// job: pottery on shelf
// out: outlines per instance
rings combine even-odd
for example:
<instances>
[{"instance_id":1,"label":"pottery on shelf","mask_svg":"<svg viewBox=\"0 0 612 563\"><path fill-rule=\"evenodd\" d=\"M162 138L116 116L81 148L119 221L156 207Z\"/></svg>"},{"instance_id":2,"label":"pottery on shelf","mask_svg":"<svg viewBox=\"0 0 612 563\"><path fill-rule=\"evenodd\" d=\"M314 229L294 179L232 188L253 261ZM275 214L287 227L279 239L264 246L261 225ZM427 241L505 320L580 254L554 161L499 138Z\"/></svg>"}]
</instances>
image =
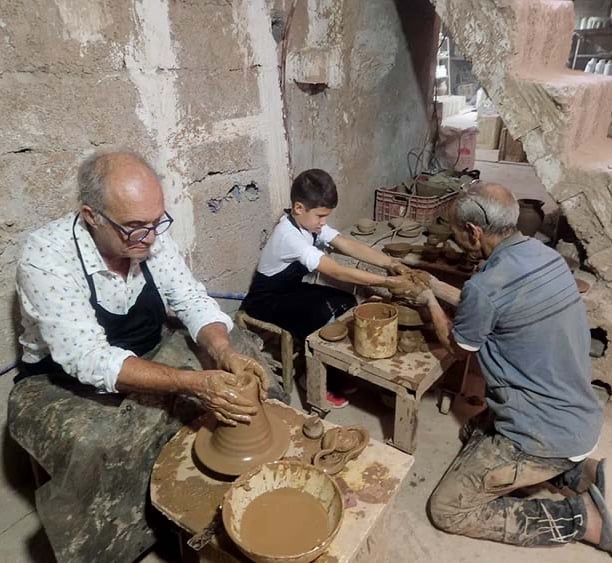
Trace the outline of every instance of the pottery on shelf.
<instances>
[{"instance_id":1,"label":"pottery on shelf","mask_svg":"<svg viewBox=\"0 0 612 563\"><path fill-rule=\"evenodd\" d=\"M545 205L543 201L535 199L518 199L519 209L518 228L521 233L526 236L534 236L541 226L544 218L544 213L542 207Z\"/></svg>"},{"instance_id":2,"label":"pottery on shelf","mask_svg":"<svg viewBox=\"0 0 612 563\"><path fill-rule=\"evenodd\" d=\"M403 257L407 255L413 249L413 245L406 243L391 243L383 246L383 252L393 257Z\"/></svg>"},{"instance_id":3,"label":"pottery on shelf","mask_svg":"<svg viewBox=\"0 0 612 563\"><path fill-rule=\"evenodd\" d=\"M357 221L356 226L358 231L364 234L368 234L373 233L376 229L376 222L370 219L366 218L362 218Z\"/></svg>"},{"instance_id":4,"label":"pottery on shelf","mask_svg":"<svg viewBox=\"0 0 612 563\"><path fill-rule=\"evenodd\" d=\"M203 425L196 435L194 442L194 452L197 459L206 467L219 474L236 476L260 464L281 458L288 448L290 439L289 429L284 421L273 412L268 405L260 403L258 380L251 372L241 377L232 390L257 406L257 414L250 416L250 424L238 423L235 427L218 422L214 429Z\"/></svg>"}]
</instances>

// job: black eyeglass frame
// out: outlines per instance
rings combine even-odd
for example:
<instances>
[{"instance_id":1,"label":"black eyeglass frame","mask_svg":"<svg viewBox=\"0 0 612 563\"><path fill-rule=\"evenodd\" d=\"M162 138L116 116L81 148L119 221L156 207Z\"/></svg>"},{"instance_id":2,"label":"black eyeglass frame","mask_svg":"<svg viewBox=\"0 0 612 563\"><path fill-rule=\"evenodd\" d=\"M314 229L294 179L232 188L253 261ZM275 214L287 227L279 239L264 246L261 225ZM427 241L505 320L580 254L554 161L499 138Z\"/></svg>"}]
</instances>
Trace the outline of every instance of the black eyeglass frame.
<instances>
[{"instance_id":1,"label":"black eyeglass frame","mask_svg":"<svg viewBox=\"0 0 612 563\"><path fill-rule=\"evenodd\" d=\"M490 222L486 211L482 205L475 199L474 198L469 196L470 195L465 195L466 199L474 203L479 207L483 214L485 222L485 226L490 226Z\"/></svg>"},{"instance_id":2,"label":"black eyeglass frame","mask_svg":"<svg viewBox=\"0 0 612 563\"><path fill-rule=\"evenodd\" d=\"M157 236L167 231L175 220L171 216L166 210L164 213L167 219L162 220L155 225L150 227L143 226L141 227L136 227L132 229L127 229L110 218L100 210L95 211L122 233L126 236L127 241L132 242L140 242L146 238L152 230ZM146 231L140 238L132 238L132 234L139 231Z\"/></svg>"}]
</instances>

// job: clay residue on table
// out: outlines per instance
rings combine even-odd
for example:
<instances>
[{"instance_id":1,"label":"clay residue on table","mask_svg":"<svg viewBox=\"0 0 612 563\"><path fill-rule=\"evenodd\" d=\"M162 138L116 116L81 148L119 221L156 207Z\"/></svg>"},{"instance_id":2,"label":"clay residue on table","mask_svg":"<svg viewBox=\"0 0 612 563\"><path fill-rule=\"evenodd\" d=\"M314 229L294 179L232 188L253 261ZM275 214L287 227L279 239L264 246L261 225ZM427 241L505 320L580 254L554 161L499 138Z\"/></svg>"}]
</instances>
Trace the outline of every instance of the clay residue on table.
<instances>
[{"instance_id":1,"label":"clay residue on table","mask_svg":"<svg viewBox=\"0 0 612 563\"><path fill-rule=\"evenodd\" d=\"M314 563L339 563L339 561L337 557L326 554L323 554L316 559Z\"/></svg>"},{"instance_id":2,"label":"clay residue on table","mask_svg":"<svg viewBox=\"0 0 612 563\"><path fill-rule=\"evenodd\" d=\"M198 532L210 524L220 505L224 494L232 482L220 482L204 476L196 467L191 457L194 429L189 427L183 427L165 447L157 461L152 476L152 486L156 493L154 500L155 504L175 521L178 519L182 526L193 532Z\"/></svg>"},{"instance_id":3,"label":"clay residue on table","mask_svg":"<svg viewBox=\"0 0 612 563\"><path fill-rule=\"evenodd\" d=\"M362 502L370 504L384 504L392 497L399 483L399 479L390 477L388 468L378 462L373 462L365 468L361 475L360 483L350 486L341 476L336 478L336 482L341 490L346 502L347 507L356 505L355 498Z\"/></svg>"}]
</instances>

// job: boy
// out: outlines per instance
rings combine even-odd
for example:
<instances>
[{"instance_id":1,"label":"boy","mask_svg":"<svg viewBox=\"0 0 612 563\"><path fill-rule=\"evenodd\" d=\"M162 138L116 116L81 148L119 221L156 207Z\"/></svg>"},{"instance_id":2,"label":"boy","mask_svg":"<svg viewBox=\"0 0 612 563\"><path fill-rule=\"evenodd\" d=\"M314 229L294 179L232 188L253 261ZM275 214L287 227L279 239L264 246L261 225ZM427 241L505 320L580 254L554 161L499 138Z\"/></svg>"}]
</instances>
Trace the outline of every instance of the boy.
<instances>
[{"instance_id":1,"label":"boy","mask_svg":"<svg viewBox=\"0 0 612 563\"><path fill-rule=\"evenodd\" d=\"M305 275L316 270L339 281L360 285L379 286L395 290L406 283L399 277L391 277L372 273L339 264L323 252L322 248L329 244L334 250L364 262L384 268L393 274L404 273L410 269L401 263L359 241L342 236L339 232L327 225L327 219L338 203L336 185L329 174L319 169L311 169L298 174L291 187L291 207L278 223L264 248L248 293L240 308L250 315L260 320L273 323L291 332L296 338L303 340L310 334L356 305L355 297L347 292L331 287L306 283L301 280ZM339 408L349 403L345 399L328 392L328 399L334 407Z\"/></svg>"}]
</instances>

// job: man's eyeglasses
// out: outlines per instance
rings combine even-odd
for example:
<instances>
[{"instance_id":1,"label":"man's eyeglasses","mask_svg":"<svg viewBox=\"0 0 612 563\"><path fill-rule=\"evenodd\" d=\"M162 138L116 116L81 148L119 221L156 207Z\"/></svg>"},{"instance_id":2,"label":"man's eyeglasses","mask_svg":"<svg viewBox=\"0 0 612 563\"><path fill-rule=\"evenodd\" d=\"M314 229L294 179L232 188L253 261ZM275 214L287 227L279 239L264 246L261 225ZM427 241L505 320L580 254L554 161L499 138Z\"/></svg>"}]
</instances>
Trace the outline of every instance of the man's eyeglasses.
<instances>
[{"instance_id":1,"label":"man's eyeglasses","mask_svg":"<svg viewBox=\"0 0 612 563\"><path fill-rule=\"evenodd\" d=\"M131 229L127 229L114 221L99 210L96 212L98 213L119 231L124 234L129 242L139 242L143 240L148 236L150 232L154 232L156 236L161 234L168 230L174 220L166 210L164 213L165 218L163 218L156 224L150 227L143 226Z\"/></svg>"},{"instance_id":2,"label":"man's eyeglasses","mask_svg":"<svg viewBox=\"0 0 612 563\"><path fill-rule=\"evenodd\" d=\"M487 213L483 206L475 199L474 198L469 196L469 195L464 196L470 201L477 205L480 209L481 210L484 217L485 222L485 226L489 226L490 224Z\"/></svg>"}]
</instances>

